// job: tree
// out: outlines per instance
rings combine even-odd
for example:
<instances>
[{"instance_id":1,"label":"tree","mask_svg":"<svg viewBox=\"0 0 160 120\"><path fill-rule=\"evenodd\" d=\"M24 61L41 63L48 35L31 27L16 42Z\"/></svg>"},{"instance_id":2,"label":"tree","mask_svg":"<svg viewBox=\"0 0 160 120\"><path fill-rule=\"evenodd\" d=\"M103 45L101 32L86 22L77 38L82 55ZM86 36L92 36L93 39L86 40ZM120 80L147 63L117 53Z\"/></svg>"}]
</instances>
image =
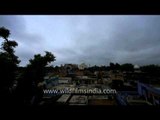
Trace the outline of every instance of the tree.
<instances>
[{"instance_id":1,"label":"tree","mask_svg":"<svg viewBox=\"0 0 160 120\"><path fill-rule=\"evenodd\" d=\"M134 67L133 64L127 63L121 65L121 70L124 71L134 71Z\"/></svg>"},{"instance_id":2,"label":"tree","mask_svg":"<svg viewBox=\"0 0 160 120\"><path fill-rule=\"evenodd\" d=\"M4 27L1 27L0 30L0 36L6 40L7 42L8 40L8 38L10 34L10 31Z\"/></svg>"},{"instance_id":3,"label":"tree","mask_svg":"<svg viewBox=\"0 0 160 120\"><path fill-rule=\"evenodd\" d=\"M43 56L39 55L41 54L34 55L34 59L30 59L29 62L30 62L27 67L29 69L30 69L34 70L36 75L36 79L39 80L36 82L40 82L43 81L43 78L45 74L46 68L47 65L53 61L55 61L55 56L50 52L46 51L45 53L47 53Z\"/></svg>"},{"instance_id":4,"label":"tree","mask_svg":"<svg viewBox=\"0 0 160 120\"><path fill-rule=\"evenodd\" d=\"M111 62L110 65L110 69L113 70L120 70L120 64L117 63L115 64Z\"/></svg>"},{"instance_id":5,"label":"tree","mask_svg":"<svg viewBox=\"0 0 160 120\"><path fill-rule=\"evenodd\" d=\"M110 69L113 70L114 70L115 67L113 66L115 66L114 63L111 62L110 65Z\"/></svg>"},{"instance_id":6,"label":"tree","mask_svg":"<svg viewBox=\"0 0 160 120\"><path fill-rule=\"evenodd\" d=\"M12 83L15 79L15 72L20 61L19 61L17 56L13 53L15 53L14 49L17 45L18 46L17 42L9 40L8 41L9 34L10 36L10 31L7 29L3 27L1 27L0 30L0 37L1 37L6 41L2 42L1 46L2 46L1 48L2 52L0 52L0 73L2 78L4 78L4 81L3 82L1 81L2 83L6 83L5 84L1 84L6 87L8 86L9 88L11 84L12 86Z\"/></svg>"},{"instance_id":7,"label":"tree","mask_svg":"<svg viewBox=\"0 0 160 120\"><path fill-rule=\"evenodd\" d=\"M160 66L158 65L150 64L152 65L148 65L142 66L141 65L140 70L145 73L147 74L144 76L148 76L151 81L151 77L153 79L158 79L160 76Z\"/></svg>"},{"instance_id":8,"label":"tree","mask_svg":"<svg viewBox=\"0 0 160 120\"><path fill-rule=\"evenodd\" d=\"M17 56L15 56L14 52L15 54L14 48L18 46L18 43L15 41L8 40L8 38L10 35L10 31L7 29L3 27L1 27L0 30L0 37L1 37L5 40L2 44L2 48L1 48L4 52L4 53L8 55L9 58L10 56L10 58L15 64L19 64L20 61L19 61Z\"/></svg>"},{"instance_id":9,"label":"tree","mask_svg":"<svg viewBox=\"0 0 160 120\"><path fill-rule=\"evenodd\" d=\"M160 73L160 66L151 64L152 65L148 65L140 67L140 68L143 72L152 73Z\"/></svg>"},{"instance_id":10,"label":"tree","mask_svg":"<svg viewBox=\"0 0 160 120\"><path fill-rule=\"evenodd\" d=\"M44 77L46 73L46 66L53 61L55 61L55 56L50 52L46 51L44 56L41 56L41 54L38 54L34 55L34 58L29 60L30 63L27 66L25 71L23 75L23 77L19 84L18 91L24 92L23 93L24 96L22 97L22 101L26 101L26 104L30 104L32 98L35 97L35 101L34 102L35 104L39 102L43 94L43 90L39 87L38 88L38 83L42 82L43 80L44 82ZM20 92L19 94L21 94Z\"/></svg>"},{"instance_id":11,"label":"tree","mask_svg":"<svg viewBox=\"0 0 160 120\"><path fill-rule=\"evenodd\" d=\"M16 75L15 73L17 69L17 67L20 61L19 61L17 56L15 54L14 48L19 45L16 43L18 42L14 41L8 40L8 38L10 35L10 31L7 29L3 27L0 27L0 38L1 36L4 40L1 45L0 60L0 72L1 82L0 86L2 94L6 97L10 95L10 91L14 81L16 80ZM10 99L9 97L8 99Z\"/></svg>"},{"instance_id":12,"label":"tree","mask_svg":"<svg viewBox=\"0 0 160 120\"><path fill-rule=\"evenodd\" d=\"M115 65L115 69L118 70L120 70L120 64L116 63Z\"/></svg>"}]
</instances>

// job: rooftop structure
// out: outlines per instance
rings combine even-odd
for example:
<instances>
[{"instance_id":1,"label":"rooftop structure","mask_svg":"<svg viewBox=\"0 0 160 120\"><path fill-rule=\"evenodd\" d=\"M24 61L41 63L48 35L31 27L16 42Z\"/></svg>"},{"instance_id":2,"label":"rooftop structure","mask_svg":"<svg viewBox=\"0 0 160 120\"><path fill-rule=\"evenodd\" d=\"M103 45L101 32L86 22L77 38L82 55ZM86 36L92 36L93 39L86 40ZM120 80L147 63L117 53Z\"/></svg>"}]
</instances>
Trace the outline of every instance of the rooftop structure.
<instances>
[{"instance_id":1,"label":"rooftop structure","mask_svg":"<svg viewBox=\"0 0 160 120\"><path fill-rule=\"evenodd\" d=\"M63 103L63 104L67 102L67 101L70 97L72 95L68 94L65 94L61 96L57 101L59 103Z\"/></svg>"},{"instance_id":2,"label":"rooftop structure","mask_svg":"<svg viewBox=\"0 0 160 120\"><path fill-rule=\"evenodd\" d=\"M118 102L118 104L123 105L152 105L148 102L141 96L135 91L134 92L132 91L124 91L122 92L118 92L118 95L117 93L116 98Z\"/></svg>"},{"instance_id":3,"label":"rooftop structure","mask_svg":"<svg viewBox=\"0 0 160 120\"><path fill-rule=\"evenodd\" d=\"M154 85L150 85L138 82L138 92L141 96L145 97L146 101L149 102L154 105L160 105L160 88L159 90L160 87L158 87Z\"/></svg>"},{"instance_id":4,"label":"rooftop structure","mask_svg":"<svg viewBox=\"0 0 160 120\"><path fill-rule=\"evenodd\" d=\"M77 79L80 83L81 84L94 84L96 80L95 78L91 78L87 76L78 76L76 77Z\"/></svg>"},{"instance_id":5,"label":"rooftop structure","mask_svg":"<svg viewBox=\"0 0 160 120\"><path fill-rule=\"evenodd\" d=\"M110 71L109 74L109 78L110 76L111 80L120 80L124 81L124 77L122 72L118 71Z\"/></svg>"},{"instance_id":6,"label":"rooftop structure","mask_svg":"<svg viewBox=\"0 0 160 120\"><path fill-rule=\"evenodd\" d=\"M59 84L67 84L71 83L72 78L70 77L59 77L59 81L58 79Z\"/></svg>"},{"instance_id":7,"label":"rooftop structure","mask_svg":"<svg viewBox=\"0 0 160 120\"><path fill-rule=\"evenodd\" d=\"M135 65L134 64L134 69L139 69L140 67L141 66Z\"/></svg>"},{"instance_id":8,"label":"rooftop structure","mask_svg":"<svg viewBox=\"0 0 160 120\"><path fill-rule=\"evenodd\" d=\"M113 96L109 95L92 95L94 96L90 96L88 100L88 105L117 105L116 101L114 100Z\"/></svg>"},{"instance_id":9,"label":"rooftop structure","mask_svg":"<svg viewBox=\"0 0 160 120\"><path fill-rule=\"evenodd\" d=\"M83 64L78 65L78 68L81 70L83 70L88 67L87 66L85 63L81 63Z\"/></svg>"},{"instance_id":10,"label":"rooftop structure","mask_svg":"<svg viewBox=\"0 0 160 120\"><path fill-rule=\"evenodd\" d=\"M88 104L88 100L87 96L83 95L73 95L69 102L69 105L87 105Z\"/></svg>"}]
</instances>

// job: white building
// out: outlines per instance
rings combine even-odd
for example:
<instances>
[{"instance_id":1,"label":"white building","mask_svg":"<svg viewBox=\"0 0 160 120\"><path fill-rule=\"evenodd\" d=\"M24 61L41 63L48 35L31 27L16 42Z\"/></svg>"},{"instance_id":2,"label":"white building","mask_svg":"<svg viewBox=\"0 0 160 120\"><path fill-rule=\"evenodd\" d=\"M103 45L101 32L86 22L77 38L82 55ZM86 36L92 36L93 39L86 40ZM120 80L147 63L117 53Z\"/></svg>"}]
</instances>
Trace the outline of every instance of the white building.
<instances>
[{"instance_id":1,"label":"white building","mask_svg":"<svg viewBox=\"0 0 160 120\"><path fill-rule=\"evenodd\" d=\"M134 69L139 69L140 67L138 65L134 65Z\"/></svg>"},{"instance_id":2,"label":"white building","mask_svg":"<svg viewBox=\"0 0 160 120\"><path fill-rule=\"evenodd\" d=\"M83 64L78 65L78 68L81 70L83 70L88 67L87 66L85 63L81 63Z\"/></svg>"}]
</instances>

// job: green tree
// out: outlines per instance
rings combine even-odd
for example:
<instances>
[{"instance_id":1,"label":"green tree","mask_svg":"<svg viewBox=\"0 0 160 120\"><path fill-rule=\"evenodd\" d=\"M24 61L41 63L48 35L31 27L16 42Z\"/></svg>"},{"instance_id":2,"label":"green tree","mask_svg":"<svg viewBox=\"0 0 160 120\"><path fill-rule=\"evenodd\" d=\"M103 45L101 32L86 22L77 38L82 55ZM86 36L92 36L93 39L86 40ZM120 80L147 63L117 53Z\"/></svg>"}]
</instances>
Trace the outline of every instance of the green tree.
<instances>
[{"instance_id":1,"label":"green tree","mask_svg":"<svg viewBox=\"0 0 160 120\"><path fill-rule=\"evenodd\" d=\"M39 102L42 96L43 92L43 91L39 86L38 88L38 83L43 81L44 79L44 77L46 73L47 68L46 66L50 63L54 61L55 61L55 56L50 52L46 51L44 56L43 56L40 54L38 54L34 55L34 58L29 60L30 63L27 66L25 71L23 75L23 77L19 84L18 88L18 92L20 91L19 95L20 93L21 95L22 91L24 96L20 98L22 101L26 101L26 104L30 104L31 98L32 100L33 96L35 96L35 100L34 102L35 104Z\"/></svg>"},{"instance_id":2,"label":"green tree","mask_svg":"<svg viewBox=\"0 0 160 120\"><path fill-rule=\"evenodd\" d=\"M115 69L115 67L114 63L110 62L110 69L113 70Z\"/></svg>"},{"instance_id":3,"label":"green tree","mask_svg":"<svg viewBox=\"0 0 160 120\"><path fill-rule=\"evenodd\" d=\"M124 71L134 71L134 67L133 64L127 63L121 65L121 70Z\"/></svg>"},{"instance_id":4,"label":"green tree","mask_svg":"<svg viewBox=\"0 0 160 120\"><path fill-rule=\"evenodd\" d=\"M8 39L10 35L10 31L7 29L3 27L0 27L0 37L4 39L4 40L1 45L0 58L0 70L1 82L0 86L2 94L6 97L9 95L10 95L10 93L13 83L15 80L16 75L15 73L17 69L17 67L20 61L19 61L17 56L15 54L14 48L18 45L16 41L13 41Z\"/></svg>"},{"instance_id":5,"label":"green tree","mask_svg":"<svg viewBox=\"0 0 160 120\"><path fill-rule=\"evenodd\" d=\"M36 75L35 75L37 80L36 83L43 81L43 78L45 74L46 70L46 66L50 63L54 61L55 61L55 56L50 52L46 51L44 56L39 55L41 54L34 55L34 59L30 59L29 62L30 62L27 66L28 69L30 69L34 70Z\"/></svg>"},{"instance_id":6,"label":"green tree","mask_svg":"<svg viewBox=\"0 0 160 120\"><path fill-rule=\"evenodd\" d=\"M115 64L115 69L118 70L120 70L120 64L118 63Z\"/></svg>"},{"instance_id":7,"label":"green tree","mask_svg":"<svg viewBox=\"0 0 160 120\"><path fill-rule=\"evenodd\" d=\"M160 72L160 66L152 64L151 65L141 66L140 68L143 72L152 73L156 73Z\"/></svg>"}]
</instances>

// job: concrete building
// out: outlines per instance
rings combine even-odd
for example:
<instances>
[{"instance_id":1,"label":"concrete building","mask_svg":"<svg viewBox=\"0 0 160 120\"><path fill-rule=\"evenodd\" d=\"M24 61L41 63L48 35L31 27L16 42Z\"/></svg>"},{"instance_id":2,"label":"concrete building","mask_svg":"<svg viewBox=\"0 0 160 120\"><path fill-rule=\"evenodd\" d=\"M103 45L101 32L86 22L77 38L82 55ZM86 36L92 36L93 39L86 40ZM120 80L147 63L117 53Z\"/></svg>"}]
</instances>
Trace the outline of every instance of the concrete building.
<instances>
[{"instance_id":1,"label":"concrete building","mask_svg":"<svg viewBox=\"0 0 160 120\"><path fill-rule=\"evenodd\" d=\"M84 95L73 95L69 102L69 105L87 105L88 103L88 97Z\"/></svg>"},{"instance_id":2,"label":"concrete building","mask_svg":"<svg viewBox=\"0 0 160 120\"><path fill-rule=\"evenodd\" d=\"M75 72L76 76L83 76L84 75L84 71L78 70L76 71Z\"/></svg>"},{"instance_id":3,"label":"concrete building","mask_svg":"<svg viewBox=\"0 0 160 120\"><path fill-rule=\"evenodd\" d=\"M117 105L117 104L115 100L112 95L92 95L94 96L89 96L88 101L88 105Z\"/></svg>"},{"instance_id":4,"label":"concrete building","mask_svg":"<svg viewBox=\"0 0 160 120\"><path fill-rule=\"evenodd\" d=\"M58 104L67 104L67 102L71 96L70 94L65 94L61 96L57 101Z\"/></svg>"},{"instance_id":5,"label":"concrete building","mask_svg":"<svg viewBox=\"0 0 160 120\"><path fill-rule=\"evenodd\" d=\"M96 78L91 78L87 76L78 76L76 77L77 81L79 81L80 84L94 84L96 80Z\"/></svg>"},{"instance_id":6,"label":"concrete building","mask_svg":"<svg viewBox=\"0 0 160 120\"><path fill-rule=\"evenodd\" d=\"M88 67L85 63L81 63L83 64L78 65L78 68L81 70L83 70Z\"/></svg>"},{"instance_id":7,"label":"concrete building","mask_svg":"<svg viewBox=\"0 0 160 120\"><path fill-rule=\"evenodd\" d=\"M72 78L70 77L59 77L58 82L60 84L70 84L72 80Z\"/></svg>"},{"instance_id":8,"label":"concrete building","mask_svg":"<svg viewBox=\"0 0 160 120\"><path fill-rule=\"evenodd\" d=\"M116 96L116 98L118 102L119 105L153 105L151 104L144 99L143 97L138 94L138 92L134 91L135 92L131 91L122 91L124 92L120 91L122 92L118 92Z\"/></svg>"},{"instance_id":9,"label":"concrete building","mask_svg":"<svg viewBox=\"0 0 160 120\"><path fill-rule=\"evenodd\" d=\"M160 86L154 85L149 85L142 83L138 82L138 91L139 95L143 96L147 102L149 102L153 105L160 105Z\"/></svg>"},{"instance_id":10,"label":"concrete building","mask_svg":"<svg viewBox=\"0 0 160 120\"><path fill-rule=\"evenodd\" d=\"M78 65L76 64L65 64L64 67L65 69L69 69L69 70L73 69L77 69L78 67Z\"/></svg>"},{"instance_id":11,"label":"concrete building","mask_svg":"<svg viewBox=\"0 0 160 120\"><path fill-rule=\"evenodd\" d=\"M47 76L46 77L45 75L43 84L46 88L50 88L59 84L58 81L58 77L56 76L51 77Z\"/></svg>"},{"instance_id":12,"label":"concrete building","mask_svg":"<svg viewBox=\"0 0 160 120\"><path fill-rule=\"evenodd\" d=\"M122 72L117 70L118 71L111 71L109 72L109 76L111 79L112 80L119 80L124 81L124 76Z\"/></svg>"}]
</instances>

